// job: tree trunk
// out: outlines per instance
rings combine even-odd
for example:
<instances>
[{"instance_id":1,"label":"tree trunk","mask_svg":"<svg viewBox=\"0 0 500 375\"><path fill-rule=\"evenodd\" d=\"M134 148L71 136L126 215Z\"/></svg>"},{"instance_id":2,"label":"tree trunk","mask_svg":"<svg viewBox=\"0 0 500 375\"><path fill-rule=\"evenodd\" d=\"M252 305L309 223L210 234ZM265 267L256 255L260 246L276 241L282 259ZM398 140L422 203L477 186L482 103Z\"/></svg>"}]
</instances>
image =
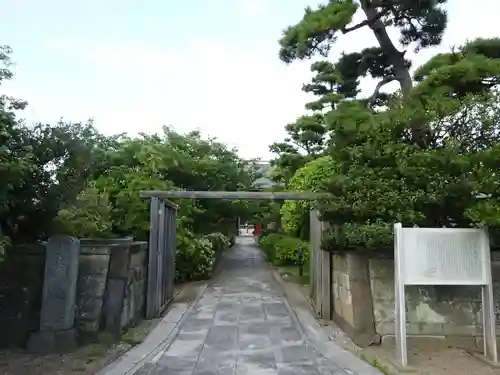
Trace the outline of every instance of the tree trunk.
<instances>
[{"instance_id":1,"label":"tree trunk","mask_svg":"<svg viewBox=\"0 0 500 375\"><path fill-rule=\"evenodd\" d=\"M386 28L381 19L377 18L377 10L366 0L361 0L361 6L366 15L367 19L377 19L369 26L373 32L380 46L388 57L395 70L395 78L399 83L404 98L408 99L413 87L412 79L408 68L405 63L404 54L399 51L394 45L387 32ZM413 140L422 147L426 147L430 129L426 124L418 120L412 120L410 124Z\"/></svg>"}]
</instances>

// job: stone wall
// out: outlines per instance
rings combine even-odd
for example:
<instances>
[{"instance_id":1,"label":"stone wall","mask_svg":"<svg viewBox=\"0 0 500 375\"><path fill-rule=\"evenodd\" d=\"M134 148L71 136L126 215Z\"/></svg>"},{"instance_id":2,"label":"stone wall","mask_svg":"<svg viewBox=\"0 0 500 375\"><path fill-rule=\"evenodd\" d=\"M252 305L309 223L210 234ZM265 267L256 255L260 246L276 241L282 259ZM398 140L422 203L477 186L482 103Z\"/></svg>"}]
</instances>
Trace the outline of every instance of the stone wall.
<instances>
[{"instance_id":1,"label":"stone wall","mask_svg":"<svg viewBox=\"0 0 500 375\"><path fill-rule=\"evenodd\" d=\"M407 323L407 335L458 336L482 336L482 320L480 287L454 286L406 286ZM369 270L371 282L371 291L373 298L373 308L376 331L382 336L395 334L394 323L395 319L394 312L394 260L388 257L370 257L369 262ZM492 257L492 275L494 286L494 297L497 304L496 314L497 318L497 335L500 335L500 253L493 252Z\"/></svg>"},{"instance_id":2,"label":"stone wall","mask_svg":"<svg viewBox=\"0 0 500 375\"><path fill-rule=\"evenodd\" d=\"M11 249L3 262L0 263L0 347L17 346L24 344L30 332L39 329L42 290L44 277L45 254L43 245L32 245L28 246L17 246Z\"/></svg>"},{"instance_id":3,"label":"stone wall","mask_svg":"<svg viewBox=\"0 0 500 375\"><path fill-rule=\"evenodd\" d=\"M333 308L335 316L344 320L344 323L355 328L351 288L351 279L355 275L349 275L347 267L347 256L337 255L333 255L332 272L332 286Z\"/></svg>"},{"instance_id":4,"label":"stone wall","mask_svg":"<svg viewBox=\"0 0 500 375\"><path fill-rule=\"evenodd\" d=\"M147 274L147 252L145 251L146 247L136 246L131 248L130 262L127 275L123 308L120 320L120 329L125 329L139 322L142 318L146 300Z\"/></svg>"},{"instance_id":5,"label":"stone wall","mask_svg":"<svg viewBox=\"0 0 500 375\"><path fill-rule=\"evenodd\" d=\"M130 239L113 240L84 239L80 241L80 249L76 290L75 325L79 337L83 339L93 338L99 331L107 331L117 336L123 330L140 321L144 315L147 275L147 242L135 242ZM7 255L6 260L0 264L0 347L23 346L32 332L40 330L40 313L44 280L45 258L45 246L41 245L14 247Z\"/></svg>"},{"instance_id":6,"label":"stone wall","mask_svg":"<svg viewBox=\"0 0 500 375\"><path fill-rule=\"evenodd\" d=\"M112 247L104 245L81 243L80 250L78 275L77 288L75 325L78 332L97 332L100 327L100 322L107 280L108 271Z\"/></svg>"},{"instance_id":7,"label":"stone wall","mask_svg":"<svg viewBox=\"0 0 500 375\"><path fill-rule=\"evenodd\" d=\"M378 253L352 253L333 256L332 282L333 308L335 320L355 339L360 335L390 336L395 334L394 269L394 261L390 254ZM407 286L406 291L407 327L408 336L467 336L482 337L480 287L436 286L427 287ZM494 284L494 293L497 304L497 335L500 335L500 253L492 252L492 273Z\"/></svg>"},{"instance_id":8,"label":"stone wall","mask_svg":"<svg viewBox=\"0 0 500 375\"><path fill-rule=\"evenodd\" d=\"M81 336L87 336L102 330L118 335L124 329L136 323L142 318L145 301L147 246L147 242L134 242L130 240L81 240L81 244L78 281L77 286L77 305L76 326Z\"/></svg>"},{"instance_id":9,"label":"stone wall","mask_svg":"<svg viewBox=\"0 0 500 375\"><path fill-rule=\"evenodd\" d=\"M349 334L355 343L361 346L367 345L376 340L376 333L372 306L373 306L370 288L370 280L368 270L368 258L349 253L344 255L333 254L332 259L332 286L331 290L332 294L333 317L345 332Z\"/></svg>"}]
</instances>

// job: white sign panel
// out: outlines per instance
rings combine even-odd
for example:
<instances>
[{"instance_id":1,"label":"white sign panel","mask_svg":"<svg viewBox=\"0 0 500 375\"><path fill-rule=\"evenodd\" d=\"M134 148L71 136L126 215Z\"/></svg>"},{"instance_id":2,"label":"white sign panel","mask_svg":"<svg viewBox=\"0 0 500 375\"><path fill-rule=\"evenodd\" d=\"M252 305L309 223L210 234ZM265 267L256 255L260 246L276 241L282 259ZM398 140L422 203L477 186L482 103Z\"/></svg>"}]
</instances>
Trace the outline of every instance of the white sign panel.
<instances>
[{"instance_id":1,"label":"white sign panel","mask_svg":"<svg viewBox=\"0 0 500 375\"><path fill-rule=\"evenodd\" d=\"M484 240L484 232L478 229L422 228L401 228L401 251L400 255L403 281L405 285L484 285L488 284L488 276L490 272L490 251L489 246L485 246Z\"/></svg>"},{"instance_id":2,"label":"white sign panel","mask_svg":"<svg viewBox=\"0 0 500 375\"><path fill-rule=\"evenodd\" d=\"M484 341L484 353L493 363L498 361L498 356L496 344L495 319L491 272L491 259L488 233L486 229L428 228L405 228L399 223L394 225L395 269L395 280L396 342L397 356L403 366L407 366L405 286L410 285L476 285L482 287L482 301Z\"/></svg>"}]
</instances>

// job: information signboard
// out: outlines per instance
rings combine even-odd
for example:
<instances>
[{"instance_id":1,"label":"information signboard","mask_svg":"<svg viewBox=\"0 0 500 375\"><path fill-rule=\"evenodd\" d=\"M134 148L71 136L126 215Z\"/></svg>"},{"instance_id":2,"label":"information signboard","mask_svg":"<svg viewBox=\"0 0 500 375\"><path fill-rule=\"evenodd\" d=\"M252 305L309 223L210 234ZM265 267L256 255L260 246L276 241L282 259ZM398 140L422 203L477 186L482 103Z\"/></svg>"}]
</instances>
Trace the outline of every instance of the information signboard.
<instances>
[{"instance_id":1,"label":"information signboard","mask_svg":"<svg viewBox=\"0 0 500 375\"><path fill-rule=\"evenodd\" d=\"M396 344L397 356L403 366L407 366L406 324L405 285L442 285L479 286L482 290L482 301L484 344L484 352L487 358L493 362L498 362L498 355L496 345L495 318L491 271L491 258L488 233L486 229L430 228L404 228L398 222L394 227L395 271Z\"/></svg>"}]
</instances>

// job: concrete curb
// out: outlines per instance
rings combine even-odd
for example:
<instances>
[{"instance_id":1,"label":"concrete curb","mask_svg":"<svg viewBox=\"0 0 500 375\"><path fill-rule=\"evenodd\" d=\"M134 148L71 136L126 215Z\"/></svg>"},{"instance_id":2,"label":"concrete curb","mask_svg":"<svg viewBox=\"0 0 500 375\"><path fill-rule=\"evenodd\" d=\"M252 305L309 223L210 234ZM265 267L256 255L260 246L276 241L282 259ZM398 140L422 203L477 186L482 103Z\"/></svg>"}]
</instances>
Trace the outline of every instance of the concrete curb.
<instances>
[{"instance_id":1,"label":"concrete curb","mask_svg":"<svg viewBox=\"0 0 500 375\"><path fill-rule=\"evenodd\" d=\"M341 347L330 340L323 330L320 324L314 317L310 308L308 312L305 308L297 309L290 302L290 292L285 287L285 283L278 271L274 267L270 267L272 277L275 281L285 297L285 302L292 315L292 319L296 322L297 326L306 339L308 344L316 351L343 369L350 374L363 375L385 375L380 370L372 366L351 352ZM301 297L309 303L301 293Z\"/></svg>"},{"instance_id":2,"label":"concrete curb","mask_svg":"<svg viewBox=\"0 0 500 375\"><path fill-rule=\"evenodd\" d=\"M201 298L207 288L207 284L202 284L195 299L188 303L177 303L173 302L170 310L150 333L142 343L134 347L124 354L119 358L102 369L95 375L132 375L147 363L155 363L158 359L169 347L177 335L182 325L189 315L190 312Z\"/></svg>"}]
</instances>

